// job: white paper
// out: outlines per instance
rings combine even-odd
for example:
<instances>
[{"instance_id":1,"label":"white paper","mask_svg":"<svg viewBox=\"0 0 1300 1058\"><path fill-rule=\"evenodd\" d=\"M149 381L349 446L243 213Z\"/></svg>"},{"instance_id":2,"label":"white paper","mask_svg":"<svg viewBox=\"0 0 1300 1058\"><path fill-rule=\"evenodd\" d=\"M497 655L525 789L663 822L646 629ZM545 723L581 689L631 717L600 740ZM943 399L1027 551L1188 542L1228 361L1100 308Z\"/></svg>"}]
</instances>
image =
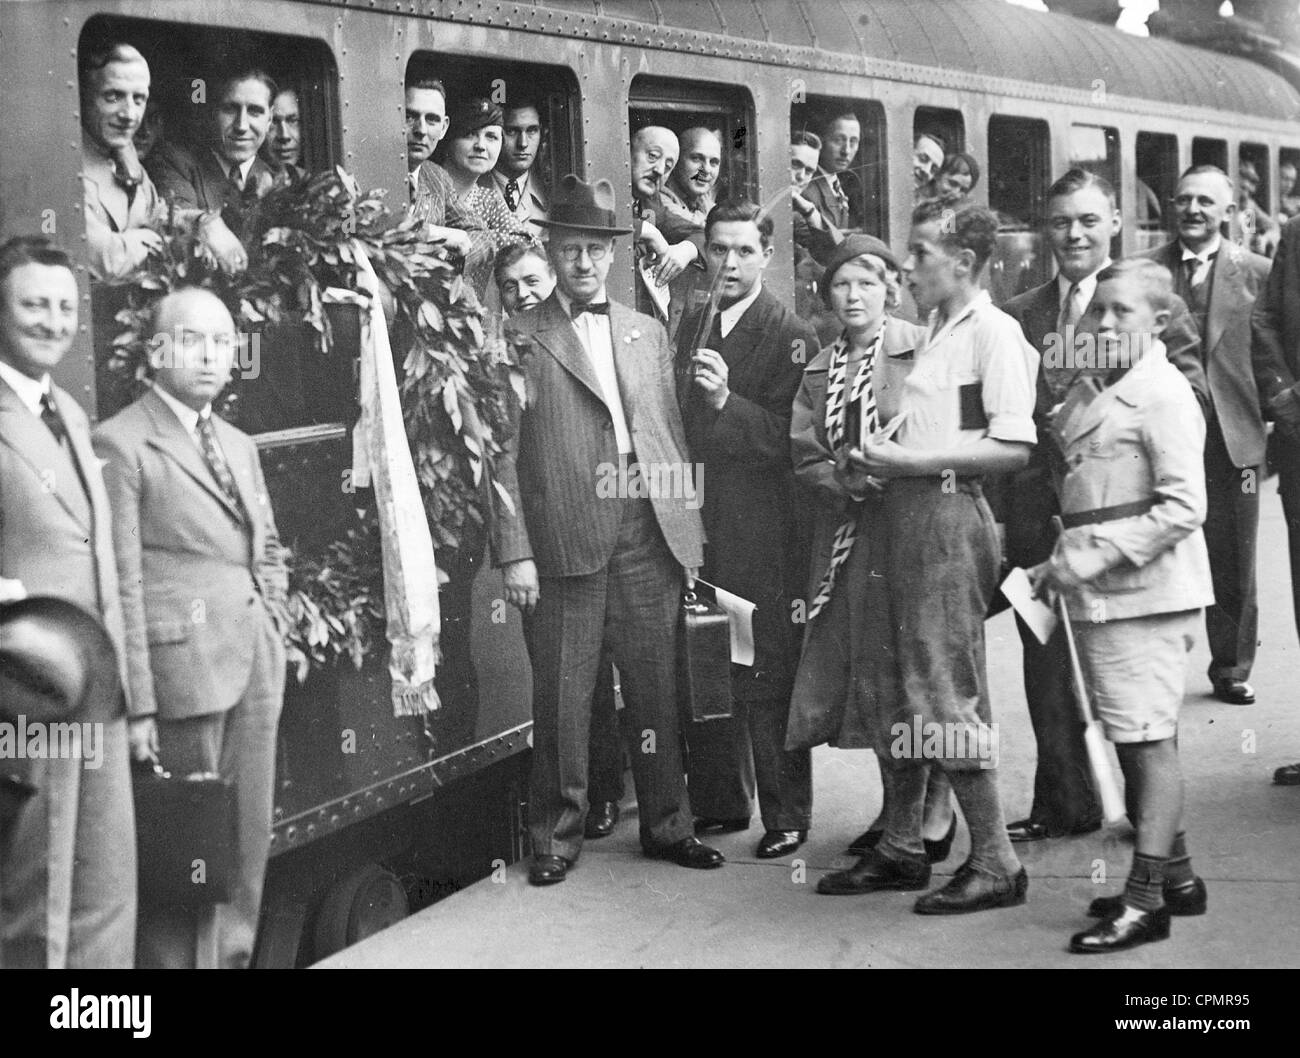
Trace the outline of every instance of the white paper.
<instances>
[{"instance_id":1,"label":"white paper","mask_svg":"<svg viewBox=\"0 0 1300 1058\"><path fill-rule=\"evenodd\" d=\"M1018 567L1011 570L1001 587L1001 591L1017 614L1023 619L1040 643L1046 645L1057 625L1058 618L1052 608L1033 595L1028 575L1024 569Z\"/></svg>"},{"instance_id":2,"label":"white paper","mask_svg":"<svg viewBox=\"0 0 1300 1058\"><path fill-rule=\"evenodd\" d=\"M752 667L755 658L752 615L756 608L756 604L698 578L697 582L707 586L715 592L717 605L729 614L731 662Z\"/></svg>"},{"instance_id":3,"label":"white paper","mask_svg":"<svg viewBox=\"0 0 1300 1058\"><path fill-rule=\"evenodd\" d=\"M643 264L637 268L642 281L662 319L666 321L669 317L669 311L670 291L668 285L660 286L656 285L654 278L654 269L648 265Z\"/></svg>"}]
</instances>

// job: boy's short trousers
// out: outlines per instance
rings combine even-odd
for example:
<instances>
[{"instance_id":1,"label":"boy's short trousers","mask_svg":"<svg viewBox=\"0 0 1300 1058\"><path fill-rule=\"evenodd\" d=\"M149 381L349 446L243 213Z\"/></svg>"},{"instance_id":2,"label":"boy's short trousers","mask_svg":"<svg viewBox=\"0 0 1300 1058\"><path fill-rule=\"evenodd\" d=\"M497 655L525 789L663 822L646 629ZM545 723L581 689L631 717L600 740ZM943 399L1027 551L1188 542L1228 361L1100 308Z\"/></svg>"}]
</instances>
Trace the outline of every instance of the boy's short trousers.
<instances>
[{"instance_id":1,"label":"boy's short trousers","mask_svg":"<svg viewBox=\"0 0 1300 1058\"><path fill-rule=\"evenodd\" d=\"M1073 624L1089 696L1109 741L1120 743L1159 741L1176 736L1178 715L1186 687L1186 656L1194 644L1195 630L1200 626L1202 611L1198 609L1096 623L1076 620Z\"/></svg>"}]
</instances>

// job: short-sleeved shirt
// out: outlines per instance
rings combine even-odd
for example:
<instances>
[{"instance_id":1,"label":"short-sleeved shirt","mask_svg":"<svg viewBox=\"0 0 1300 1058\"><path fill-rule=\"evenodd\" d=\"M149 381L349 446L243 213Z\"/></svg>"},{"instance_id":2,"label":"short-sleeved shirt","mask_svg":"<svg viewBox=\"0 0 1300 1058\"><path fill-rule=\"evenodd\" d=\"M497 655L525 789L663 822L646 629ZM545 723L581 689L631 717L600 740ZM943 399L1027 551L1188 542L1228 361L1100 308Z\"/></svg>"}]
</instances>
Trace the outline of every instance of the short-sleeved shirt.
<instances>
[{"instance_id":1,"label":"short-sleeved shirt","mask_svg":"<svg viewBox=\"0 0 1300 1058\"><path fill-rule=\"evenodd\" d=\"M895 438L906 447L934 451L960 447L987 437L1009 442L1036 443L1037 437L1032 417L1039 356L1027 342L1018 323L993 305L988 293L982 290L957 316L938 327L932 317L916 355L915 365L903 385L899 411L909 413Z\"/></svg>"}]
</instances>

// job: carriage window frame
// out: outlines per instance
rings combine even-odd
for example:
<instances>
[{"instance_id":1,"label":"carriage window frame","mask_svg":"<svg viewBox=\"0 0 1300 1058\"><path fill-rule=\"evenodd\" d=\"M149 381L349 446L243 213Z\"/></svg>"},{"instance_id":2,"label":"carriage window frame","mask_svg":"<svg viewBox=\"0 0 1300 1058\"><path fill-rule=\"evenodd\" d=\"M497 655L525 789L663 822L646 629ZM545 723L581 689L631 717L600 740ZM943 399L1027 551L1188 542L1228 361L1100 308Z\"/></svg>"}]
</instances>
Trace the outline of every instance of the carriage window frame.
<instances>
[{"instance_id":1,"label":"carriage window frame","mask_svg":"<svg viewBox=\"0 0 1300 1058\"><path fill-rule=\"evenodd\" d=\"M809 93L805 98L792 103L790 111L790 133L806 128L820 136L829 114L834 110L851 110L857 115L861 130L861 142L852 171L861 171L859 209L863 222L861 230L888 243L890 236L890 171L888 153L889 118L883 102L874 99Z\"/></svg>"},{"instance_id":2,"label":"carriage window frame","mask_svg":"<svg viewBox=\"0 0 1300 1058\"><path fill-rule=\"evenodd\" d=\"M1191 167L1208 164L1217 166L1226 173L1234 171L1229 163L1228 143L1226 139L1198 136L1192 138L1191 151Z\"/></svg>"},{"instance_id":3,"label":"carriage window frame","mask_svg":"<svg viewBox=\"0 0 1300 1058\"><path fill-rule=\"evenodd\" d=\"M1071 168L1078 167L1106 179L1115 191L1117 209L1123 209L1122 177L1124 160L1118 128L1112 126L1100 125L1089 122L1072 122L1069 127L1069 138L1067 142L1069 153L1069 164ZM1078 148L1081 133L1101 133L1104 146L1104 156L1099 163L1095 154L1081 158ZM1111 241L1111 257L1117 259L1123 256L1122 232L1116 234Z\"/></svg>"},{"instance_id":4,"label":"carriage window frame","mask_svg":"<svg viewBox=\"0 0 1300 1058\"><path fill-rule=\"evenodd\" d=\"M1256 141L1241 141L1238 147L1238 182L1239 182L1241 162L1248 161L1253 163L1259 176L1259 181L1254 198L1263 211L1271 215L1275 211L1272 200L1274 187L1272 151L1267 145Z\"/></svg>"},{"instance_id":5,"label":"carriage window frame","mask_svg":"<svg viewBox=\"0 0 1300 1058\"><path fill-rule=\"evenodd\" d=\"M990 117L987 128L988 155L985 161L985 185L989 209L999 217L998 246L989 270L989 284L998 304L1049 279L1054 265L1043 232L1047 204L1046 193L1050 180L1052 130L1048 120L1012 114L995 114ZM1024 145L1022 150L1011 152L1004 149L1004 145Z\"/></svg>"},{"instance_id":6,"label":"carriage window frame","mask_svg":"<svg viewBox=\"0 0 1300 1058\"><path fill-rule=\"evenodd\" d=\"M913 113L912 130L913 145L918 135L924 132L936 133L943 138L943 147L945 160L955 154L965 152L967 139L965 118L962 112L957 109L922 105L916 107Z\"/></svg>"},{"instance_id":7,"label":"carriage window frame","mask_svg":"<svg viewBox=\"0 0 1300 1058\"><path fill-rule=\"evenodd\" d=\"M1154 194L1161 210L1158 222L1143 224L1140 218L1136 222L1140 231L1150 234L1167 232L1171 219L1170 204L1176 191L1182 169L1179 163L1179 140L1177 134L1138 131L1135 141L1135 178L1146 185Z\"/></svg>"}]
</instances>

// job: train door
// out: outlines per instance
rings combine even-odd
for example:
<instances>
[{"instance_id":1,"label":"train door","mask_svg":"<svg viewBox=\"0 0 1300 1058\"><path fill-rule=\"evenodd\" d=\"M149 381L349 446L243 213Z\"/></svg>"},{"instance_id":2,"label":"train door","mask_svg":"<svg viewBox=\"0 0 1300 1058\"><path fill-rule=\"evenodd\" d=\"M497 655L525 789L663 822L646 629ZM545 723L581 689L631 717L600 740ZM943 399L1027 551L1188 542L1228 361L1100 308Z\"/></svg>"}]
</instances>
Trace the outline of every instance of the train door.
<instances>
[{"instance_id":1,"label":"train door","mask_svg":"<svg viewBox=\"0 0 1300 1058\"><path fill-rule=\"evenodd\" d=\"M1045 195L1049 183L1050 137L1048 123L1043 120L1001 115L990 117L988 129L988 207L998 215L998 245L990 267L991 297L999 304L1046 281L1052 273L1052 256L1044 241Z\"/></svg>"}]
</instances>

